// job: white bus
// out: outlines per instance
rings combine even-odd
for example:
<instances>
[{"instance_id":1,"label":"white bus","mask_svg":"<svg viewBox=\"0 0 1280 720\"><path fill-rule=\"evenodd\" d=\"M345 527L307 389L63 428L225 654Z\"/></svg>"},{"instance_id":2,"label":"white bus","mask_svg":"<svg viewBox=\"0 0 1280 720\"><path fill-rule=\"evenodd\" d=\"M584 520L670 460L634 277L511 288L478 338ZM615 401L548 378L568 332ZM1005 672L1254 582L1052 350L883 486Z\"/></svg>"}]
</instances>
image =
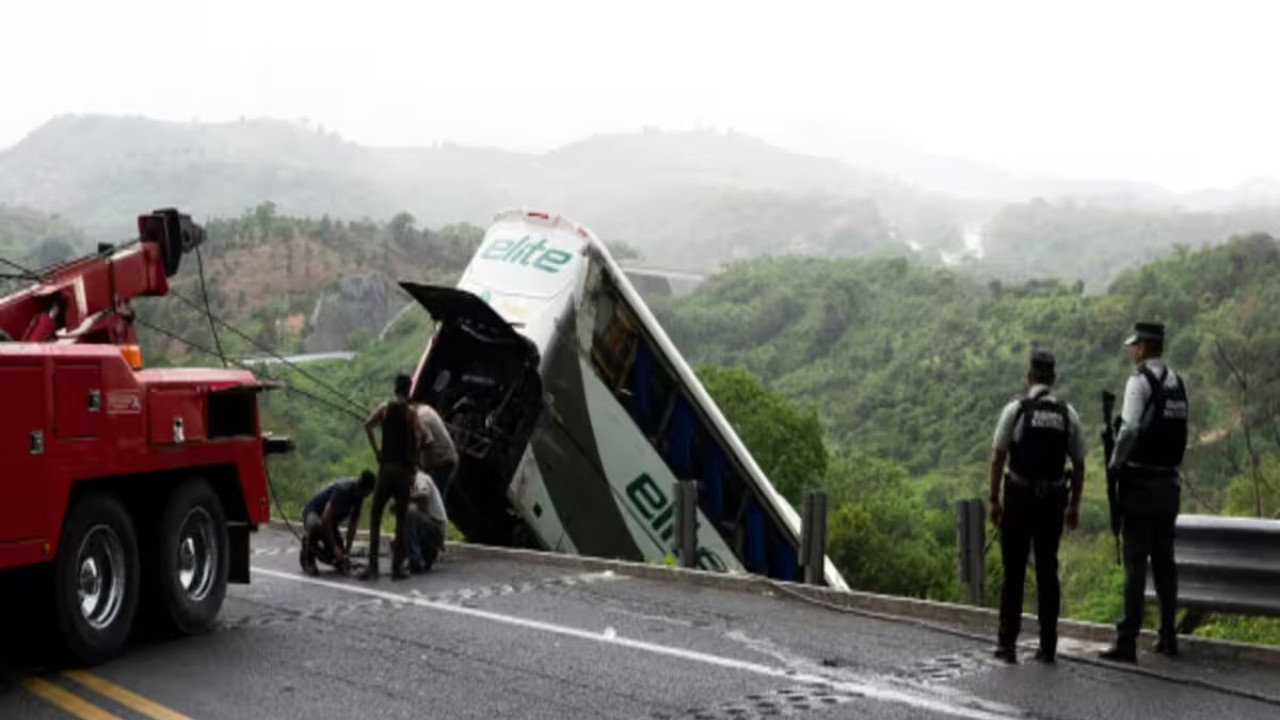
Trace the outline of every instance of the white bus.
<instances>
[{"instance_id":1,"label":"white bus","mask_svg":"<svg viewBox=\"0 0 1280 720\"><path fill-rule=\"evenodd\" d=\"M678 479L699 481L698 568L757 574L798 581L799 518L793 507L775 490L606 249L590 231L560 216L511 210L497 216L456 288L401 283L438 323L415 374L413 397L436 408L449 426L460 455L459 469L446 494L449 518L473 541L629 560L662 562L672 551L674 531L673 485ZM828 558L823 575L826 585L846 589L844 580Z\"/></svg>"}]
</instances>

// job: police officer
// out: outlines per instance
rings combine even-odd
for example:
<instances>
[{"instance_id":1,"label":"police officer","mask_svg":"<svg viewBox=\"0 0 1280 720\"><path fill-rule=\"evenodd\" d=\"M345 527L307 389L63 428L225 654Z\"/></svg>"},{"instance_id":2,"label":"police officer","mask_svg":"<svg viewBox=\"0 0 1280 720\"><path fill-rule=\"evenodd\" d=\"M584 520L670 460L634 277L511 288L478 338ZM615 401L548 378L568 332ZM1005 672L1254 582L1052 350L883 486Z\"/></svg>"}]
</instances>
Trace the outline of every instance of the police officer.
<instances>
[{"instance_id":1,"label":"police officer","mask_svg":"<svg viewBox=\"0 0 1280 720\"><path fill-rule=\"evenodd\" d=\"M1054 355L1045 351L1036 351L1031 355L1026 395L1009 403L1003 410L995 433L990 471L990 512L992 522L1000 528L1004 573L996 657L1009 663L1017 663L1016 644L1021 627L1025 575L1029 552L1034 547L1037 585L1040 645L1035 658L1044 663L1055 662L1060 595L1056 558L1064 525L1076 529L1085 471L1085 441L1078 414L1070 405L1053 396L1051 389L1056 379ZM1071 463L1071 485L1068 490L1065 473L1068 459ZM1003 506L1000 499L1001 480L1005 490Z\"/></svg>"},{"instance_id":2,"label":"police officer","mask_svg":"<svg viewBox=\"0 0 1280 720\"><path fill-rule=\"evenodd\" d=\"M1108 472L1117 475L1122 519L1123 556L1125 573L1123 618L1117 626L1116 643L1101 654L1104 659L1136 663L1136 644L1142 621L1148 556L1160 608L1160 626L1155 651L1172 657L1178 653L1175 625L1177 582L1174 560L1174 532L1180 500L1179 468L1187 445L1188 396L1183 379L1162 360L1165 330L1160 323L1137 323L1133 335L1124 343L1132 349L1136 370L1127 383L1114 454Z\"/></svg>"}]
</instances>

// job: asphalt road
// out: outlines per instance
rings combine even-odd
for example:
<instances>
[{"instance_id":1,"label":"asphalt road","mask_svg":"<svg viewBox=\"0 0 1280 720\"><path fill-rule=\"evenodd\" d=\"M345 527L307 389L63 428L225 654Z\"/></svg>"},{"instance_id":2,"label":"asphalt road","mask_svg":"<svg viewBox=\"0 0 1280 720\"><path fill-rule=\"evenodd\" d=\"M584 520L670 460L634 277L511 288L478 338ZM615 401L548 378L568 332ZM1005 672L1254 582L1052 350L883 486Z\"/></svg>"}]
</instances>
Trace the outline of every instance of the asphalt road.
<instances>
[{"instance_id":1,"label":"asphalt road","mask_svg":"<svg viewBox=\"0 0 1280 720\"><path fill-rule=\"evenodd\" d=\"M139 640L124 658L84 673L43 668L41 635L11 616L0 625L0 714L4 720L128 719L197 720L372 718L935 718L1280 718L1279 706L1111 668L1063 661L1051 668L1029 661L1010 667L991 661L987 644L903 624L836 613L786 597L720 590L508 561L455 557L408 581L367 585L329 575L314 581L300 574L288 535L266 530L257 537L254 584L233 587L216 631L197 638ZM1218 673L1268 692L1280 687L1280 670L1260 667L1200 667L1189 657L1176 670L1199 678Z\"/></svg>"}]
</instances>

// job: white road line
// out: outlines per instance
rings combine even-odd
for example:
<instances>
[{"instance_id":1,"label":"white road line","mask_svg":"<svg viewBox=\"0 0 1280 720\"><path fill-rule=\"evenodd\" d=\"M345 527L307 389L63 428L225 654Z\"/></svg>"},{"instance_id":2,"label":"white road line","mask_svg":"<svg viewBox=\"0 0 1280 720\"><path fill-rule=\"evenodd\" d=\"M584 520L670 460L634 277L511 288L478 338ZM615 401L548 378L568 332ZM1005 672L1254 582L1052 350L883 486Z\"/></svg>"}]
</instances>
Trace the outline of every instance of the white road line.
<instances>
[{"instance_id":1,"label":"white road line","mask_svg":"<svg viewBox=\"0 0 1280 720\"><path fill-rule=\"evenodd\" d=\"M609 645L613 645L658 655L810 685L818 685L880 701L895 703L971 720L1009 720L1020 716L992 712L966 707L892 688L857 682L845 682L777 667L624 637L605 632L598 632L479 609L440 603L413 596L383 591L373 588L319 579L254 566L253 571L263 576L403 603L447 613Z\"/></svg>"}]
</instances>

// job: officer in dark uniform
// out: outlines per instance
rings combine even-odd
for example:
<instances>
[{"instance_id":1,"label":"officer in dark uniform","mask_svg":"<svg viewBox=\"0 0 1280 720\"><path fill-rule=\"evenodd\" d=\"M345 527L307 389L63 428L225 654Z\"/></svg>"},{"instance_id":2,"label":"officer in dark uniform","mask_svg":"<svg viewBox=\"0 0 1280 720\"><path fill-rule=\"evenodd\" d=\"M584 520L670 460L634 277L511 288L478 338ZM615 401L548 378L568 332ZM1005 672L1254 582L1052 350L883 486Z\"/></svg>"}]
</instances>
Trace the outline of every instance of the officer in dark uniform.
<instances>
[{"instance_id":1,"label":"officer in dark uniform","mask_svg":"<svg viewBox=\"0 0 1280 720\"><path fill-rule=\"evenodd\" d=\"M1159 638L1154 651L1172 657L1178 653L1175 622L1177 599L1177 580L1174 559L1174 532L1180 501L1179 467L1184 457L1188 434L1188 396L1184 381L1162 360L1165 332L1163 324L1137 323L1133 335L1124 343L1131 348L1137 369L1127 383L1115 450L1108 471L1117 475L1122 519L1123 558L1125 574L1123 618L1117 626L1116 643L1100 655L1105 659L1136 663L1136 644L1142 621L1148 556L1160 608Z\"/></svg>"},{"instance_id":2,"label":"officer in dark uniform","mask_svg":"<svg viewBox=\"0 0 1280 720\"><path fill-rule=\"evenodd\" d=\"M1055 662L1060 595L1056 558L1064 525L1076 529L1085 470L1085 441L1079 418L1074 408L1050 394L1056 378L1054 355L1038 350L1031 356L1027 394L1005 406L996 430L990 472L990 508L992 522L1000 528L1004 576L996 657L1010 663L1017 663L1016 644L1021 627L1024 586L1029 551L1034 546L1040 633L1040 645L1035 659L1047 663ZM1071 463L1071 487L1066 486L1065 473L1068 459ZM1000 497L1002 479L1005 493L1003 506Z\"/></svg>"}]
</instances>

